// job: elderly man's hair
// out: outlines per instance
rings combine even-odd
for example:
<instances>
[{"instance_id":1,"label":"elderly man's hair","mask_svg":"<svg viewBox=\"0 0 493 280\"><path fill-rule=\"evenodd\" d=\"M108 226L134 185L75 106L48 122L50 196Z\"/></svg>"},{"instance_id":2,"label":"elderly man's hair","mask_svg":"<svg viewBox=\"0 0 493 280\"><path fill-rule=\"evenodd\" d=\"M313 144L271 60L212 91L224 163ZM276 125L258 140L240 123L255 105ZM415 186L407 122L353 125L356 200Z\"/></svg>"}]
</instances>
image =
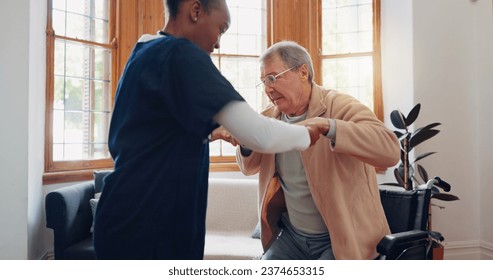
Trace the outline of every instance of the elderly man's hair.
<instances>
[{"instance_id":1,"label":"elderly man's hair","mask_svg":"<svg viewBox=\"0 0 493 280\"><path fill-rule=\"evenodd\" d=\"M308 69L309 75L309 81L312 82L314 77L314 73L312 60L309 54L306 49L297 43L292 41L282 41L275 44L268 48L260 58L262 68L266 61L271 59L277 55L285 64L288 68L302 66L300 65L306 64Z\"/></svg>"},{"instance_id":2,"label":"elderly man's hair","mask_svg":"<svg viewBox=\"0 0 493 280\"><path fill-rule=\"evenodd\" d=\"M185 2L191 0L163 0L166 7L167 7L166 12L169 17L175 20L177 16L179 11L180 5ZM203 6L205 11L208 13L210 8L213 7L217 7L221 2L226 0L200 0L200 1Z\"/></svg>"}]
</instances>

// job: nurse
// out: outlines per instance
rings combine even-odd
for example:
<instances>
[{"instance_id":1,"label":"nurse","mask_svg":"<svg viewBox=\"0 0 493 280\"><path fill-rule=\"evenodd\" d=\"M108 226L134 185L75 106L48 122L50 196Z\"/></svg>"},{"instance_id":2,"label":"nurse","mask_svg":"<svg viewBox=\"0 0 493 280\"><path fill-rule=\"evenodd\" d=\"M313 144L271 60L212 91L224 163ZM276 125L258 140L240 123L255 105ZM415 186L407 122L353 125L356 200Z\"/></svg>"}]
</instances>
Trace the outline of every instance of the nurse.
<instances>
[{"instance_id":1,"label":"nurse","mask_svg":"<svg viewBox=\"0 0 493 280\"><path fill-rule=\"evenodd\" d=\"M326 135L328 127L313 125L292 125L262 116L254 112L228 81L220 74L209 56L219 46L220 38L230 25L230 16L225 0L166 0L169 19L164 29L155 35L145 35L139 39L128 61L118 86L109 134L109 148L114 161L114 172L107 176L95 218L94 243L97 259L203 259L209 163L209 142L218 139L231 140L233 136L243 145L259 152L276 153L291 150L304 150L317 141L321 133ZM221 125L229 132L214 129Z\"/></svg>"}]
</instances>

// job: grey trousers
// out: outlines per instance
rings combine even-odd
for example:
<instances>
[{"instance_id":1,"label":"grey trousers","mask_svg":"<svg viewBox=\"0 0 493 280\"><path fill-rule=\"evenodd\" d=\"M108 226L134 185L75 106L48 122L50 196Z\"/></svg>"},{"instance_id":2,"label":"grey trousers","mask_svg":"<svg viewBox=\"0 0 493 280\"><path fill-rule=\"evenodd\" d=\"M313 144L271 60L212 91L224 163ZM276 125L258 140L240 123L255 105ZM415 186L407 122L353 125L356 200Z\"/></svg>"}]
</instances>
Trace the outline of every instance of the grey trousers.
<instances>
[{"instance_id":1,"label":"grey trousers","mask_svg":"<svg viewBox=\"0 0 493 280\"><path fill-rule=\"evenodd\" d=\"M276 240L272 244L270 248L265 252L261 259L264 260L335 260L333 253L329 233L315 235L303 233L295 229L284 215L281 215L281 224L282 222L281 230Z\"/></svg>"}]
</instances>

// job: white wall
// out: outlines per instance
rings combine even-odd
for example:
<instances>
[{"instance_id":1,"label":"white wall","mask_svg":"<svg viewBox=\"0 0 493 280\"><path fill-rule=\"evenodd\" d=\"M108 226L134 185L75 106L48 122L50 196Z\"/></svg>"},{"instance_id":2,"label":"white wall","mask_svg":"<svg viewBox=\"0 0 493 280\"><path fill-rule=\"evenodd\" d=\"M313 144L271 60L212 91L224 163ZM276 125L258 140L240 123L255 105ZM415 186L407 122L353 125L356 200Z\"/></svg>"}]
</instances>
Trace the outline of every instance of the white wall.
<instances>
[{"instance_id":1,"label":"white wall","mask_svg":"<svg viewBox=\"0 0 493 280\"><path fill-rule=\"evenodd\" d=\"M443 233L449 243L463 242L461 245L476 245L479 240L479 192L477 138L476 122L477 118L477 100L476 77L474 54L474 32L475 26L473 18L475 5L469 1L455 0L438 0L432 1L414 0L414 48L415 100L424 106L418 123L422 125L432 122L442 122L441 133L431 140L418 147L417 151L436 151L438 154L426 160L426 167L431 176L438 175L451 183L453 192L460 197L460 201L448 203L434 202L447 207L444 211L432 207L433 228Z\"/></svg>"},{"instance_id":2,"label":"white wall","mask_svg":"<svg viewBox=\"0 0 493 280\"><path fill-rule=\"evenodd\" d=\"M0 26L2 26L2 42L0 46L0 127L1 131L0 142L0 196L1 200L0 207L0 222L2 230L0 232L0 259L26 259L28 250L27 216L28 184L28 117L29 85L28 81L29 70L29 1L0 1Z\"/></svg>"},{"instance_id":3,"label":"white wall","mask_svg":"<svg viewBox=\"0 0 493 280\"><path fill-rule=\"evenodd\" d=\"M385 123L391 130L395 129L390 121L390 115L391 111L398 109L405 113L411 110L414 104L413 97L414 88L413 81L413 59L412 16L412 0L405 0L395 1L381 0L381 41L382 63L382 79ZM393 174L393 169L388 169L386 173L377 175L380 183L391 182L395 182L395 178Z\"/></svg>"},{"instance_id":4,"label":"white wall","mask_svg":"<svg viewBox=\"0 0 493 280\"><path fill-rule=\"evenodd\" d=\"M46 1L30 0L29 31L29 93L28 107L29 109L28 157L28 222L27 226L28 232L28 259L38 259L42 257L48 249L44 246L43 237L52 237L47 232L44 211L44 198L45 196L42 183L42 179L44 168L44 134L46 69L46 22L47 8Z\"/></svg>"},{"instance_id":5,"label":"white wall","mask_svg":"<svg viewBox=\"0 0 493 280\"><path fill-rule=\"evenodd\" d=\"M0 222L4 230L0 231L0 259L39 259L46 251L44 239L45 223L43 206L44 198L42 180L44 161L43 151L44 147L45 81L45 51L46 1L32 0L2 1L0 5L0 25L4 27L2 36L5 40L0 45L0 125L1 130L0 145L0 177L3 181L0 185L0 195L3 199L0 205Z\"/></svg>"},{"instance_id":6,"label":"white wall","mask_svg":"<svg viewBox=\"0 0 493 280\"><path fill-rule=\"evenodd\" d=\"M442 122L440 134L416 148L418 154L434 150L438 153L422 161L430 176L439 176L452 183L452 193L459 196L461 200L454 202L433 201L447 208L442 210L436 207L432 208L433 229L442 232L446 238L446 246L445 257L449 259L466 259L493 258L493 222L491 218L493 191L489 184L492 180L493 153L490 148L493 131L492 126L493 114L491 108L493 94L491 78L493 74L493 14L492 1L488 0L471 1L467 0L404 0L398 1L382 0L382 58L384 101L386 121L389 127L393 128L388 119L389 111L398 108L407 113L417 102L422 104L421 114L416 123L417 127L434 122ZM394 178L390 171L378 177L380 182L387 182Z\"/></svg>"},{"instance_id":7,"label":"white wall","mask_svg":"<svg viewBox=\"0 0 493 280\"><path fill-rule=\"evenodd\" d=\"M491 38L491 33L480 35L477 17L479 10L488 7L491 12L491 1L437 0L433 1L415 0L413 4L414 16L413 32L414 42L414 51L415 101L425 104L421 117L421 124L437 121L443 123L440 134L433 139L419 147L418 151L435 151L439 153L426 161L432 175L439 175L452 184L454 193L460 197L460 201L439 204L446 206L445 210L433 209L433 228L445 234L450 254L446 255L450 258L465 258L464 253L475 257L480 241L481 212L480 195L481 187L479 174L480 156L487 156L478 144L484 136L479 129L478 117L481 113L479 106L488 93L479 88L479 75L478 61L490 55L477 45L479 37L485 36ZM491 20L492 14L484 15ZM456 255L453 249L457 249Z\"/></svg>"},{"instance_id":8,"label":"white wall","mask_svg":"<svg viewBox=\"0 0 493 280\"><path fill-rule=\"evenodd\" d=\"M479 94L478 103L478 114L477 129L480 136L477 143L479 158L480 214L480 245L489 248L490 253L484 257L493 260L493 220L492 216L493 210L493 188L491 184L493 181L493 149L491 148L493 136L493 111L491 107L493 103L493 81L492 83L493 70L493 1L479 1L474 15L475 21L475 59L477 78L477 90Z\"/></svg>"}]
</instances>

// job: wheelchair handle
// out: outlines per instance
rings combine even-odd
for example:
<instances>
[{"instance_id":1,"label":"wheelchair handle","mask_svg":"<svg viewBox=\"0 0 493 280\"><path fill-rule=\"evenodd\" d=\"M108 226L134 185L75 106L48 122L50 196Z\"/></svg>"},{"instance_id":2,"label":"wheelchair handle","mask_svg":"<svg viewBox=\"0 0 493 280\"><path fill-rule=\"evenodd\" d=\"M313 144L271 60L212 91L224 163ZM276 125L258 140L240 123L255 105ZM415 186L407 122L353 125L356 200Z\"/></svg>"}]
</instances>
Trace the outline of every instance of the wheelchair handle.
<instances>
[{"instance_id":1,"label":"wheelchair handle","mask_svg":"<svg viewBox=\"0 0 493 280\"><path fill-rule=\"evenodd\" d=\"M441 188L445 191L447 192L450 191L451 187L450 184L443 180L439 177L438 176L434 178L427 181L427 183L419 186L416 188L420 190L426 189L430 189L434 186L440 187Z\"/></svg>"}]
</instances>

